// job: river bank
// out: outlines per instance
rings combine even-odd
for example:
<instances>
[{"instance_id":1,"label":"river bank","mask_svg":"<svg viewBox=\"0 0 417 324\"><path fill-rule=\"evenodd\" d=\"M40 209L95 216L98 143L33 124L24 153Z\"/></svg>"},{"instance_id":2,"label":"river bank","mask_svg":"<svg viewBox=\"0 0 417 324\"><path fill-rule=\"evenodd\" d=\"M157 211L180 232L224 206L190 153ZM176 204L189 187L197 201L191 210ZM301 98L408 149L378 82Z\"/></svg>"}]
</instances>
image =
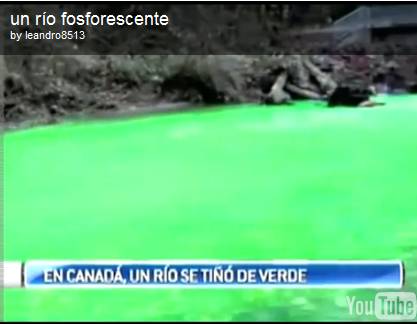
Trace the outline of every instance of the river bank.
<instances>
[{"instance_id":1,"label":"river bank","mask_svg":"<svg viewBox=\"0 0 417 324\"><path fill-rule=\"evenodd\" d=\"M111 116L115 116L132 113L146 113L186 109L191 106L220 104L261 103L271 96L276 104L283 97L293 100L300 99L303 95L307 98L325 99L328 90L339 84L352 84L359 83L361 87L375 86L379 91L411 91L417 79L413 69L417 69L416 56L399 56L387 59L383 56L367 56L315 55L310 57L306 68L300 60L300 55L270 56L266 55L254 56L241 55L221 56L169 56L163 55L122 57L118 56L35 56L5 56L7 74L5 80L4 116L6 128L29 127L33 125L57 123L73 118ZM281 71L286 71L287 76L283 81ZM271 91L281 82L277 93Z\"/></svg>"}]
</instances>

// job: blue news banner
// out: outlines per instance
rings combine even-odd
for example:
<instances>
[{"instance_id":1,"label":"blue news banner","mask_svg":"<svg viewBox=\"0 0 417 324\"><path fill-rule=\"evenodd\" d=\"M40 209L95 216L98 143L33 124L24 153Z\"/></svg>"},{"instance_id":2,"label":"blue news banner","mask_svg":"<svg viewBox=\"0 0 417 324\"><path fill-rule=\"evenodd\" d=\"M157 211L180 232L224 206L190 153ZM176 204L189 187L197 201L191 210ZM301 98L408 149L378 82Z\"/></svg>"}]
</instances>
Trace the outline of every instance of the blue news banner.
<instances>
[{"instance_id":1,"label":"blue news banner","mask_svg":"<svg viewBox=\"0 0 417 324\"><path fill-rule=\"evenodd\" d=\"M29 261L24 264L24 286L43 288L53 287L82 288L172 288L176 287L193 288L255 288L259 287L280 288L387 288L398 289L402 287L404 282L404 271L402 262L398 261L291 261L248 262L238 261L109 261L87 261L83 262L65 261Z\"/></svg>"}]
</instances>

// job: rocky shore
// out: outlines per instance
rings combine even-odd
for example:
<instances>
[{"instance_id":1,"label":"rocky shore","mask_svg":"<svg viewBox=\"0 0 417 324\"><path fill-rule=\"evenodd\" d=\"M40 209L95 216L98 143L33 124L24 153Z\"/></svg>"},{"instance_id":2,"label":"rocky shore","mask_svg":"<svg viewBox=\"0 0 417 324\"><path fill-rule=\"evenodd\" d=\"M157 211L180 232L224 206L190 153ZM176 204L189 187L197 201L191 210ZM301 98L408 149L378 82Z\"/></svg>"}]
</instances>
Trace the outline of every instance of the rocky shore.
<instances>
[{"instance_id":1,"label":"rocky shore","mask_svg":"<svg viewBox=\"0 0 417 324\"><path fill-rule=\"evenodd\" d=\"M298 99L329 100L337 88L342 87L351 91L339 98L335 105L351 103L349 96L360 92L365 98L373 92L416 92L417 74L417 55L388 57L383 55L181 55L91 56L58 56L36 55L32 56L4 56L4 116L6 127L19 125L23 123L36 124L53 123L68 118L116 114L120 112L141 113L177 109L184 109L188 106L251 102L269 104L278 104Z\"/></svg>"}]
</instances>

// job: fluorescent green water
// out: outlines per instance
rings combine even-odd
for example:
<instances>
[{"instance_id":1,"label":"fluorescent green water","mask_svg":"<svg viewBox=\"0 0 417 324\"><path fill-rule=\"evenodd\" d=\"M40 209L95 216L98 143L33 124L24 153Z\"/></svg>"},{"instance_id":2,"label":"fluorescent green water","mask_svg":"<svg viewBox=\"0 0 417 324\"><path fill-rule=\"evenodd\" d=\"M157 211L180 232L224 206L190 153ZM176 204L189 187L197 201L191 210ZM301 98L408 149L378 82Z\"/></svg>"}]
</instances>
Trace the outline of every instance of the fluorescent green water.
<instances>
[{"instance_id":1,"label":"fluorescent green water","mask_svg":"<svg viewBox=\"0 0 417 324\"><path fill-rule=\"evenodd\" d=\"M401 96L381 99L388 105L373 109L328 109L319 103L303 102L290 107L266 107L244 106L223 110L183 113L134 119L43 127L5 134L5 260L48 259L150 259L179 258L256 259L404 259L407 269L407 289L417 292L417 96ZM352 319L348 312L345 294L373 299L375 291L277 290L9 290L5 292L5 320L313 320Z\"/></svg>"}]
</instances>

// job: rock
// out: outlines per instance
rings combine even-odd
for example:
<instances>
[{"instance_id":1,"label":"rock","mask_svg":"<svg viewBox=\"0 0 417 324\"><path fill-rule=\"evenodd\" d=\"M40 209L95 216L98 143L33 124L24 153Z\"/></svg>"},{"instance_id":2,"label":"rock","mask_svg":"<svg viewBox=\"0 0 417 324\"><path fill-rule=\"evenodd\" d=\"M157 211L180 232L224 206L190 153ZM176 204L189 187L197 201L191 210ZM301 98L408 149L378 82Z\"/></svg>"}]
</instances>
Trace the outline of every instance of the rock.
<instances>
[{"instance_id":1,"label":"rock","mask_svg":"<svg viewBox=\"0 0 417 324\"><path fill-rule=\"evenodd\" d=\"M328 98L328 106L330 107L341 106L345 106L358 107L362 104L368 101L370 96L370 91L366 88L361 88L345 86L338 86L335 90Z\"/></svg>"},{"instance_id":2,"label":"rock","mask_svg":"<svg viewBox=\"0 0 417 324\"><path fill-rule=\"evenodd\" d=\"M327 74L323 72L320 68L313 63L307 58L304 60L304 64L307 69L310 73L310 74L316 81L319 85L321 90L324 94L328 95L334 91L336 89L337 85L335 81Z\"/></svg>"},{"instance_id":3,"label":"rock","mask_svg":"<svg viewBox=\"0 0 417 324\"><path fill-rule=\"evenodd\" d=\"M412 84L409 88L409 92L415 94L417 93L417 83Z\"/></svg>"},{"instance_id":4,"label":"rock","mask_svg":"<svg viewBox=\"0 0 417 324\"><path fill-rule=\"evenodd\" d=\"M399 64L395 61L392 60L386 63L386 68L390 70L397 70L399 68Z\"/></svg>"},{"instance_id":5,"label":"rock","mask_svg":"<svg viewBox=\"0 0 417 324\"><path fill-rule=\"evenodd\" d=\"M323 96L316 92L311 90L303 89L297 86L290 83L288 83L285 85L285 89L290 92L290 93L295 95L300 98L305 98L314 100L318 100L323 99Z\"/></svg>"},{"instance_id":6,"label":"rock","mask_svg":"<svg viewBox=\"0 0 417 324\"><path fill-rule=\"evenodd\" d=\"M390 93L394 93L405 92L407 87L406 85L405 78L401 75L395 71L393 71L387 74L387 85Z\"/></svg>"},{"instance_id":7,"label":"rock","mask_svg":"<svg viewBox=\"0 0 417 324\"><path fill-rule=\"evenodd\" d=\"M162 94L171 92L176 93L178 98L182 100L189 100L188 96L196 98L200 97L203 102L212 104L230 102L239 102L244 101L245 93L245 86L247 63L242 57L235 55L209 55L207 56L191 55L171 66L161 85Z\"/></svg>"},{"instance_id":8,"label":"rock","mask_svg":"<svg viewBox=\"0 0 417 324\"><path fill-rule=\"evenodd\" d=\"M382 106L385 104L383 103L375 102L370 100L366 100L368 101L365 101L359 104L359 107L371 107Z\"/></svg>"},{"instance_id":9,"label":"rock","mask_svg":"<svg viewBox=\"0 0 417 324\"><path fill-rule=\"evenodd\" d=\"M305 59L302 55L289 55L286 59L286 66L288 73L291 77L292 83L296 85L301 88L311 90L310 73L306 67L304 63Z\"/></svg>"},{"instance_id":10,"label":"rock","mask_svg":"<svg viewBox=\"0 0 417 324\"><path fill-rule=\"evenodd\" d=\"M266 98L266 103L273 104L282 104L287 102L291 100L291 98L289 94L284 90L284 87L287 81L288 75L286 71L283 71L277 78L270 91Z\"/></svg>"},{"instance_id":11,"label":"rock","mask_svg":"<svg viewBox=\"0 0 417 324\"><path fill-rule=\"evenodd\" d=\"M4 89L4 93L6 97L13 95L21 95L25 93L27 89L26 90L27 86L22 76L16 73L9 73L4 79L3 83Z\"/></svg>"},{"instance_id":12,"label":"rock","mask_svg":"<svg viewBox=\"0 0 417 324\"><path fill-rule=\"evenodd\" d=\"M409 89L408 87L408 92L413 93L417 93L417 82L415 83L410 85Z\"/></svg>"}]
</instances>

